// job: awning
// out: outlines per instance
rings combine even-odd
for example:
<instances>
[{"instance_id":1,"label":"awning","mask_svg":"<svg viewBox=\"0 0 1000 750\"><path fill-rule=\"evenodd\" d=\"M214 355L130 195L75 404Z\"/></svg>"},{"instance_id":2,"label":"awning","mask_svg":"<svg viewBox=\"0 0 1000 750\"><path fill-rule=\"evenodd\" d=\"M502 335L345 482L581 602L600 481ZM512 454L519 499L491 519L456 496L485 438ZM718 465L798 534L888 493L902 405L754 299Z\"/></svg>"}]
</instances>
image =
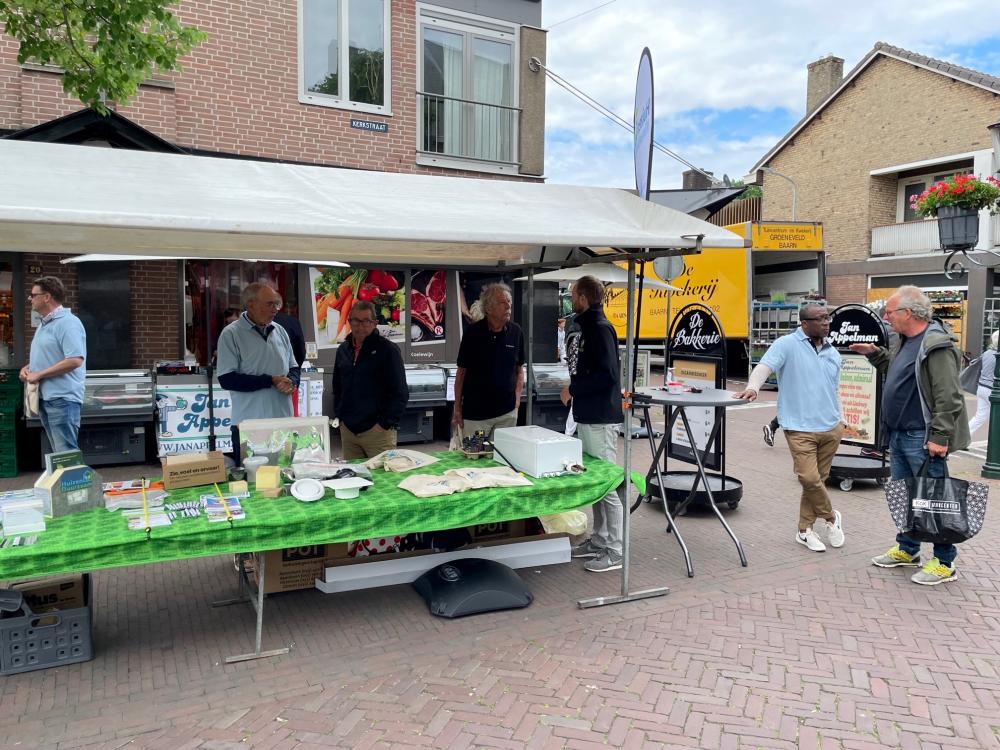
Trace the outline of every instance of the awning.
<instances>
[{"instance_id":1,"label":"awning","mask_svg":"<svg viewBox=\"0 0 1000 750\"><path fill-rule=\"evenodd\" d=\"M533 275L533 281L566 282L572 282L586 275L593 276L607 285L614 287L625 287L628 282L628 271L610 263L592 263L578 266L537 273ZM657 279L646 276L643 281L644 289L656 289L676 291L682 291L678 288L665 283ZM527 276L514 279L521 282L529 281Z\"/></svg>"},{"instance_id":2,"label":"awning","mask_svg":"<svg viewBox=\"0 0 1000 750\"><path fill-rule=\"evenodd\" d=\"M700 234L706 247L743 247L743 239L724 229L640 199L626 190L365 171L80 146L0 140L0 251L231 258L282 258L441 267L554 264L567 259L586 259L576 248L693 249Z\"/></svg>"}]
</instances>

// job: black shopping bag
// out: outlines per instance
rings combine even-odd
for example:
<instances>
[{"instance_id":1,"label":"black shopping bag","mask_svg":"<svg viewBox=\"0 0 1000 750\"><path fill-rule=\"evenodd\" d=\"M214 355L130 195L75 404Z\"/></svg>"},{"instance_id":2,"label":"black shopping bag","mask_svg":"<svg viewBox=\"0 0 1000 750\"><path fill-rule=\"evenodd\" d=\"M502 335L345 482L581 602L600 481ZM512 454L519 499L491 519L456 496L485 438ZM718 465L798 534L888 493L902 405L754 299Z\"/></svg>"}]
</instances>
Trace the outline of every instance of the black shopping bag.
<instances>
[{"instance_id":1,"label":"black shopping bag","mask_svg":"<svg viewBox=\"0 0 1000 750\"><path fill-rule=\"evenodd\" d=\"M936 478L927 475L929 462L925 461L918 475L914 477L891 481L885 487L886 499L895 525L903 533L915 540L942 544L962 542L975 536L982 528L985 516L988 488L987 484L951 478L947 474L947 465L944 477Z\"/></svg>"}]
</instances>

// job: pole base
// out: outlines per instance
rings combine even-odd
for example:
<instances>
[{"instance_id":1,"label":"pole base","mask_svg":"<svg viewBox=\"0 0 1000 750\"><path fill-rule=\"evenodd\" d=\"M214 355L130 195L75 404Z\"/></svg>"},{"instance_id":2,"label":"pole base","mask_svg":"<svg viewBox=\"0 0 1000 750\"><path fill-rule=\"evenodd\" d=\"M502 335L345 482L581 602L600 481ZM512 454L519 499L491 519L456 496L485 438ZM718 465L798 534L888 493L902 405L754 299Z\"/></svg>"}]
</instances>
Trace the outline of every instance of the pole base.
<instances>
[{"instance_id":1,"label":"pole base","mask_svg":"<svg viewBox=\"0 0 1000 750\"><path fill-rule=\"evenodd\" d=\"M583 609L622 603L661 596L668 594L670 589L666 587L647 589L622 595L603 597L597 597L578 601L578 607Z\"/></svg>"},{"instance_id":2,"label":"pole base","mask_svg":"<svg viewBox=\"0 0 1000 750\"><path fill-rule=\"evenodd\" d=\"M1000 464L996 463L986 462L983 466L981 472L981 477L992 479L1000 479Z\"/></svg>"}]
</instances>

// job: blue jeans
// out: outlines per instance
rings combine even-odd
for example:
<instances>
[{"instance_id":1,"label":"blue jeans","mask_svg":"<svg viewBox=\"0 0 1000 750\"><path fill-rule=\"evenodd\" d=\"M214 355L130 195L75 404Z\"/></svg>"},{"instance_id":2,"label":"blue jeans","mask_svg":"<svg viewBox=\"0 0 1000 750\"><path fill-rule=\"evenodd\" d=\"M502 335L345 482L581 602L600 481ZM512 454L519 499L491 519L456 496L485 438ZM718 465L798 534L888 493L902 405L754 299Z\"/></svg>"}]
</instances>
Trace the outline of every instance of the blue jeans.
<instances>
[{"instance_id":1,"label":"blue jeans","mask_svg":"<svg viewBox=\"0 0 1000 750\"><path fill-rule=\"evenodd\" d=\"M80 424L80 417L81 403L63 398L47 400L40 400L40 419L53 452L78 449L78 436Z\"/></svg>"},{"instance_id":2,"label":"blue jeans","mask_svg":"<svg viewBox=\"0 0 1000 750\"><path fill-rule=\"evenodd\" d=\"M926 432L922 430L891 431L889 439L891 476L893 480L916 477L928 455L925 445ZM951 566L958 552L955 544L934 544L934 554L942 565ZM896 542L901 550L913 556L919 555L920 542L900 533L896 537ZM946 465L944 458L936 457L930 459L928 474L932 477L944 477Z\"/></svg>"}]
</instances>

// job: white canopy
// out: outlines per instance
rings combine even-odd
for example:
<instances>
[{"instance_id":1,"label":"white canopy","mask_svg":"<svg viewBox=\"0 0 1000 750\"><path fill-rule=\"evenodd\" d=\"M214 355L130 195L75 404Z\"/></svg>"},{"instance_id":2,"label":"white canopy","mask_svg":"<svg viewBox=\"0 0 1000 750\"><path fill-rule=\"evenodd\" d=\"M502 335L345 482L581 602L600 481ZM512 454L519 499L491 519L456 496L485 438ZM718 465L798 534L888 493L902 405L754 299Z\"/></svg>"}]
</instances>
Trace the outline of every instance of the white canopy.
<instances>
[{"instance_id":1,"label":"white canopy","mask_svg":"<svg viewBox=\"0 0 1000 750\"><path fill-rule=\"evenodd\" d=\"M743 239L724 229L649 202L624 190L365 171L0 139L0 251L226 258L267 258L464 267L551 263L580 256L576 248L694 248L699 234L707 247L743 247Z\"/></svg>"},{"instance_id":2,"label":"white canopy","mask_svg":"<svg viewBox=\"0 0 1000 750\"><path fill-rule=\"evenodd\" d=\"M572 282L586 275L592 276L612 287L622 287L628 284L628 272L624 269L611 263L591 263L578 266L537 273L533 275L533 281L566 282ZM655 278L646 276L643 281L643 288L677 291L682 291L677 287L667 284ZM530 277L524 276L514 280L525 283Z\"/></svg>"}]
</instances>

